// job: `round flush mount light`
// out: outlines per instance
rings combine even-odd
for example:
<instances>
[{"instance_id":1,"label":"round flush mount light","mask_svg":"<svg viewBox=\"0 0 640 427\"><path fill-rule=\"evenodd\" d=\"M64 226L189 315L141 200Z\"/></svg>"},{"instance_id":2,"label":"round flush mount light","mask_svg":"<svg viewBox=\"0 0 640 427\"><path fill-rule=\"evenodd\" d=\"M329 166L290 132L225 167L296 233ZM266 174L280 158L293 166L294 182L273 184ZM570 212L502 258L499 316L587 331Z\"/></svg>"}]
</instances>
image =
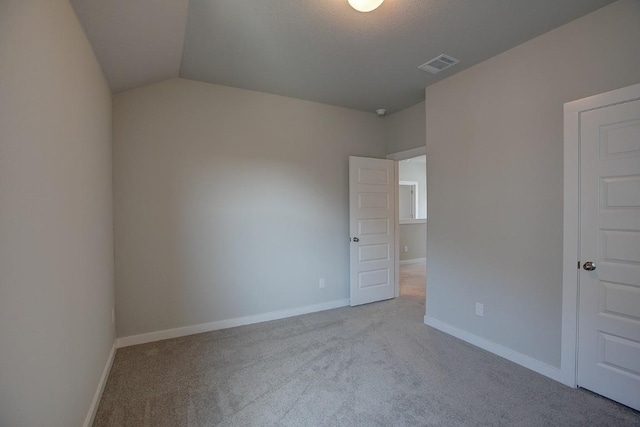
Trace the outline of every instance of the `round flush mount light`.
<instances>
[{"instance_id":1,"label":"round flush mount light","mask_svg":"<svg viewBox=\"0 0 640 427\"><path fill-rule=\"evenodd\" d=\"M374 10L382 4L384 0L348 0L349 4L355 9L361 12L369 12Z\"/></svg>"}]
</instances>

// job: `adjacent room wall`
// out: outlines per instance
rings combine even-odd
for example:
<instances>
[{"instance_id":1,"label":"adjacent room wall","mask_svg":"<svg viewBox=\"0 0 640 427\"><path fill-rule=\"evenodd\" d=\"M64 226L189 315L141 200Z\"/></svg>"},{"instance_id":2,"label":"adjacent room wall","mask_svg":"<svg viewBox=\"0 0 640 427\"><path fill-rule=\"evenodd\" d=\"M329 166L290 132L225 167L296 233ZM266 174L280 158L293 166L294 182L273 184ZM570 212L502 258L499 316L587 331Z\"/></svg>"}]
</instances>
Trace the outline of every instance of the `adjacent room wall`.
<instances>
[{"instance_id":1,"label":"adjacent room wall","mask_svg":"<svg viewBox=\"0 0 640 427\"><path fill-rule=\"evenodd\" d=\"M383 118L385 129L385 134L387 154L391 154L416 148L425 146L425 103L424 101Z\"/></svg>"},{"instance_id":2,"label":"adjacent room wall","mask_svg":"<svg viewBox=\"0 0 640 427\"><path fill-rule=\"evenodd\" d=\"M387 154L392 154L425 146L425 102L421 102L384 118L385 134ZM426 254L426 248L427 228L426 224L401 224L400 229L400 252L399 257L400 261L425 258ZM426 194L426 182L418 188L421 193ZM405 245L409 251L404 252ZM416 180L407 178L407 180Z\"/></svg>"},{"instance_id":3,"label":"adjacent room wall","mask_svg":"<svg viewBox=\"0 0 640 427\"><path fill-rule=\"evenodd\" d=\"M386 157L383 122L373 114L305 101L183 79L175 79L115 95L114 102L114 147L116 286L119 337L347 299L349 294L348 156ZM326 288L319 289L319 278L326 278Z\"/></svg>"},{"instance_id":4,"label":"adjacent room wall","mask_svg":"<svg viewBox=\"0 0 640 427\"><path fill-rule=\"evenodd\" d=\"M0 5L0 426L81 426L85 420L113 345L115 333L111 315L114 304L112 226L111 113L111 96L94 55L67 0L4 0Z\"/></svg>"},{"instance_id":5,"label":"adjacent room wall","mask_svg":"<svg viewBox=\"0 0 640 427\"><path fill-rule=\"evenodd\" d=\"M424 160L409 159L411 161L402 161L398 162L398 168L399 181L413 181L418 182L418 198L419 202L417 212L417 218L426 218L427 214L426 192L427 187L426 176L426 165Z\"/></svg>"},{"instance_id":6,"label":"adjacent room wall","mask_svg":"<svg viewBox=\"0 0 640 427\"><path fill-rule=\"evenodd\" d=\"M432 318L531 357L554 367L560 367L563 234L563 103L640 82L640 1L625 0L613 4L426 88L427 160L428 198L429 208L427 254L427 321ZM484 317L474 316L474 302L484 303Z\"/></svg>"},{"instance_id":7,"label":"adjacent room wall","mask_svg":"<svg viewBox=\"0 0 640 427\"><path fill-rule=\"evenodd\" d=\"M418 224L399 224L400 234L399 238L400 246L400 261L422 259L426 257L426 237L427 227L425 222ZM404 161L398 162L399 169L398 173L400 181L414 181L418 182L419 203L418 210L418 218L426 218L426 163L414 160L409 162ZM405 246L407 250L405 253Z\"/></svg>"},{"instance_id":8,"label":"adjacent room wall","mask_svg":"<svg viewBox=\"0 0 640 427\"><path fill-rule=\"evenodd\" d=\"M400 243L400 261L415 260L423 260L426 256L426 233L427 227L425 223L421 223L419 224L403 224L399 225L400 233L399 239ZM405 245L407 248L407 252L404 251Z\"/></svg>"}]
</instances>

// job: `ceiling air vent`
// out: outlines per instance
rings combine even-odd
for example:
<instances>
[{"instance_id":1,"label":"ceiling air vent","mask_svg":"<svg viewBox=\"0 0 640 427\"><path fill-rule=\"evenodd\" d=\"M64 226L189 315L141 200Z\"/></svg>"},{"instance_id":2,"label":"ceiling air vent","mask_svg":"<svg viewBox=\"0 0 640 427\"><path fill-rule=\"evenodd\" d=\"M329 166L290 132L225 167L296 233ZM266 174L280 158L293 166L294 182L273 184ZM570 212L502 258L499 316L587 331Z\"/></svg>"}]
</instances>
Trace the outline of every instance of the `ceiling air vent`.
<instances>
[{"instance_id":1,"label":"ceiling air vent","mask_svg":"<svg viewBox=\"0 0 640 427\"><path fill-rule=\"evenodd\" d=\"M438 73L456 64L460 61L450 56L442 54L435 58L418 67L418 68L428 72L434 74Z\"/></svg>"}]
</instances>

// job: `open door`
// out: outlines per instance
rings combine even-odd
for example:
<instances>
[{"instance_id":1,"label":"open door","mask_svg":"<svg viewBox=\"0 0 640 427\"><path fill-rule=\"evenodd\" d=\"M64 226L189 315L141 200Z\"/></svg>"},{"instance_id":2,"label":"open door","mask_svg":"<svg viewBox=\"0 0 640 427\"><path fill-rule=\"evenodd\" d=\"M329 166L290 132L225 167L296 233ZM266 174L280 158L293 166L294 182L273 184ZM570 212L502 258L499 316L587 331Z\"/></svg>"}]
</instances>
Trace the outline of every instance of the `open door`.
<instances>
[{"instance_id":1,"label":"open door","mask_svg":"<svg viewBox=\"0 0 640 427\"><path fill-rule=\"evenodd\" d=\"M562 380L566 385L582 387L640 411L640 84L628 87L593 96L565 104L565 168L564 247Z\"/></svg>"},{"instance_id":2,"label":"open door","mask_svg":"<svg viewBox=\"0 0 640 427\"><path fill-rule=\"evenodd\" d=\"M354 306L392 298L395 296L395 174L394 160L356 157L349 157L350 201L350 305Z\"/></svg>"},{"instance_id":3,"label":"open door","mask_svg":"<svg viewBox=\"0 0 640 427\"><path fill-rule=\"evenodd\" d=\"M631 101L595 109L581 113L580 140L581 189L580 224L580 253L581 269L579 273L578 385L640 411L640 99Z\"/></svg>"}]
</instances>

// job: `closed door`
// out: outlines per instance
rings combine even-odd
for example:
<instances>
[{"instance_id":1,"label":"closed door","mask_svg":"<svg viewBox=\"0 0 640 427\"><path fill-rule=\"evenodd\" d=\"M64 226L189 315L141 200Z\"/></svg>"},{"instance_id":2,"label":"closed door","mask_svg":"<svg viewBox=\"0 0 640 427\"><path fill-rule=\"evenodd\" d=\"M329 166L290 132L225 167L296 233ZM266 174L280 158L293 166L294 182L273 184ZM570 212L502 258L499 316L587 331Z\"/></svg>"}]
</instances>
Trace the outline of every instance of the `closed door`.
<instances>
[{"instance_id":1,"label":"closed door","mask_svg":"<svg viewBox=\"0 0 640 427\"><path fill-rule=\"evenodd\" d=\"M640 410L640 99L583 112L580 117L580 250L578 342L578 385L634 408Z\"/></svg>"},{"instance_id":2,"label":"closed door","mask_svg":"<svg viewBox=\"0 0 640 427\"><path fill-rule=\"evenodd\" d=\"M395 238L394 234L395 218L395 183L394 164L392 160L355 157L349 157L350 184L349 188L350 208L350 302L353 306L393 298L395 294L395 264L394 248Z\"/></svg>"}]
</instances>

